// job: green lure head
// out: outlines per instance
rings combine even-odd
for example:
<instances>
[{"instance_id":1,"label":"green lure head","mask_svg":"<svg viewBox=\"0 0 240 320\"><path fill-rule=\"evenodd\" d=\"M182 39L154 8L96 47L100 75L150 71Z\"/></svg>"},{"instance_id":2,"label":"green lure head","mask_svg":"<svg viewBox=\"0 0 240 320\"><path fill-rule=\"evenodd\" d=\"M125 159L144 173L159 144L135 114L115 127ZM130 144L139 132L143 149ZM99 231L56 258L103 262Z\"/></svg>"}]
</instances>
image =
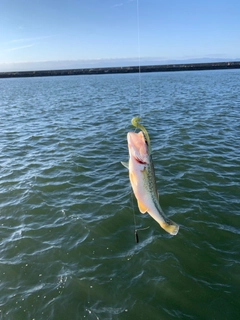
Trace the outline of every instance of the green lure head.
<instances>
[{"instance_id":1,"label":"green lure head","mask_svg":"<svg viewBox=\"0 0 240 320\"><path fill-rule=\"evenodd\" d=\"M144 126L139 123L140 120L142 120L138 117L134 117L131 121L132 125L136 127L137 128L139 128L143 133L147 142L148 146L148 153L150 157L151 154L151 148L150 139L147 131Z\"/></svg>"}]
</instances>

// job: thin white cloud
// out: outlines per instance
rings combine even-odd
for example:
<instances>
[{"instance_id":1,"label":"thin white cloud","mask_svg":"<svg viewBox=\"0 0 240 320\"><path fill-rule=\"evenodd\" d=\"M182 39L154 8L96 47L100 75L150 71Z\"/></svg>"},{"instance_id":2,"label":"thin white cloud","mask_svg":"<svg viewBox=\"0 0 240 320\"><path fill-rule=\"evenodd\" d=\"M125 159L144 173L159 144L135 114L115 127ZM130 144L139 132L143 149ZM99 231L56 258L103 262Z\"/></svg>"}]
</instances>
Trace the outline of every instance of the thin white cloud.
<instances>
[{"instance_id":1,"label":"thin white cloud","mask_svg":"<svg viewBox=\"0 0 240 320\"><path fill-rule=\"evenodd\" d=\"M44 36L36 37L28 38L24 38L14 39L7 42L9 43L16 43L23 42L36 41L44 39L47 39L52 37L54 36L49 35L51 36Z\"/></svg>"},{"instance_id":2,"label":"thin white cloud","mask_svg":"<svg viewBox=\"0 0 240 320\"><path fill-rule=\"evenodd\" d=\"M45 39L51 38L54 36L50 35L48 36L43 36L28 38L21 38L9 40L9 41L4 44L6 44L8 48L7 48L3 51L7 52L19 50L29 48L35 45L35 43Z\"/></svg>"},{"instance_id":3,"label":"thin white cloud","mask_svg":"<svg viewBox=\"0 0 240 320\"><path fill-rule=\"evenodd\" d=\"M113 8L121 7L124 6L124 5L130 3L128 2L139 1L137 0L125 0L124 2L120 2L112 5Z\"/></svg>"},{"instance_id":4,"label":"thin white cloud","mask_svg":"<svg viewBox=\"0 0 240 320\"><path fill-rule=\"evenodd\" d=\"M115 4L111 7L119 7L123 6L123 3L117 3L119 4Z\"/></svg>"},{"instance_id":5,"label":"thin white cloud","mask_svg":"<svg viewBox=\"0 0 240 320\"><path fill-rule=\"evenodd\" d=\"M13 43L26 42L31 41L34 39L32 38L18 38L20 39L15 39L8 41L9 44Z\"/></svg>"},{"instance_id":6,"label":"thin white cloud","mask_svg":"<svg viewBox=\"0 0 240 320\"><path fill-rule=\"evenodd\" d=\"M28 48L34 46L34 44L30 44L28 45L20 46L7 49L4 51L9 51L7 52L11 51L14 51L23 49Z\"/></svg>"}]
</instances>

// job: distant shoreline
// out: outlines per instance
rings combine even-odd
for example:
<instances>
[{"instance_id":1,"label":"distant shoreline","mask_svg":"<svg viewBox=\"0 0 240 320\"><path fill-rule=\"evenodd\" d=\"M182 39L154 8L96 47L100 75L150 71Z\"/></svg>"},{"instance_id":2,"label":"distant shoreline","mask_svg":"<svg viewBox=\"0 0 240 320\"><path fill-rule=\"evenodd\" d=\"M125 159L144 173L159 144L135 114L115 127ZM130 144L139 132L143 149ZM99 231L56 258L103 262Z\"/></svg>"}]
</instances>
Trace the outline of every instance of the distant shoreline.
<instances>
[{"instance_id":1,"label":"distant shoreline","mask_svg":"<svg viewBox=\"0 0 240 320\"><path fill-rule=\"evenodd\" d=\"M224 62L202 63L174 64L162 65L152 65L140 66L118 67L90 68L53 70L26 71L8 72L0 72L0 78L8 78L31 77L61 76L72 75L85 75L108 74L138 73L140 69L140 73L151 72L162 72L185 71L208 70L233 69L240 69L240 61L233 62Z\"/></svg>"}]
</instances>

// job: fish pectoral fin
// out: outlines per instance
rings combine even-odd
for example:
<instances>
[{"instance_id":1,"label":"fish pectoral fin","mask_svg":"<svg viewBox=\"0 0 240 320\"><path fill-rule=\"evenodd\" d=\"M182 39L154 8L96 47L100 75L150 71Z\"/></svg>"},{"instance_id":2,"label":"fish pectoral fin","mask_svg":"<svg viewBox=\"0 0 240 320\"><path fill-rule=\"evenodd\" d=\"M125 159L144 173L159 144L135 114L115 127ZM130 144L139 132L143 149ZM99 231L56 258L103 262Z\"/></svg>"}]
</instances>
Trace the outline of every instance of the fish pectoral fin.
<instances>
[{"instance_id":1,"label":"fish pectoral fin","mask_svg":"<svg viewBox=\"0 0 240 320\"><path fill-rule=\"evenodd\" d=\"M121 162L122 165L128 169L129 169L129 165L128 162Z\"/></svg>"},{"instance_id":2,"label":"fish pectoral fin","mask_svg":"<svg viewBox=\"0 0 240 320\"><path fill-rule=\"evenodd\" d=\"M142 201L138 201L138 205L139 211L143 214L147 212L147 208L140 202Z\"/></svg>"}]
</instances>

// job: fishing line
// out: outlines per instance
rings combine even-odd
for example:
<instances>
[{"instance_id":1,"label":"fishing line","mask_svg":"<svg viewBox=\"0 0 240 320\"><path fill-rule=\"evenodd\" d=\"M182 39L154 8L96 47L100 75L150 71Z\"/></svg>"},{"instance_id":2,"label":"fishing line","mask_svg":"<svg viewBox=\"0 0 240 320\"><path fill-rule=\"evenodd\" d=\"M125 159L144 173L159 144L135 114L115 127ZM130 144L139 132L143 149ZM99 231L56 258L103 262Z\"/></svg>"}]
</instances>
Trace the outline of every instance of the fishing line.
<instances>
[{"instance_id":1,"label":"fishing line","mask_svg":"<svg viewBox=\"0 0 240 320\"><path fill-rule=\"evenodd\" d=\"M137 244L139 242L138 233L136 226L136 219L134 210L133 197L133 192L131 192L131 201L133 214L134 226L134 230L135 240Z\"/></svg>"},{"instance_id":2,"label":"fishing line","mask_svg":"<svg viewBox=\"0 0 240 320\"><path fill-rule=\"evenodd\" d=\"M139 231L147 230L149 227L150 226L143 228L139 228L135 227L137 226L136 222L136 218L134 210L133 197L134 199L133 194L133 192L131 192L131 196L132 208L133 212L134 228L134 232L135 242L138 243L139 243L139 239L138 232Z\"/></svg>"},{"instance_id":3,"label":"fishing line","mask_svg":"<svg viewBox=\"0 0 240 320\"><path fill-rule=\"evenodd\" d=\"M141 119L142 113L142 90L141 71L141 59L140 40L140 15L139 4L139 0L136 1L137 20L137 30L138 56L138 71L139 89L139 116ZM139 243L138 231L143 229L137 229L136 226L136 218L134 210L133 197L133 193L132 191L131 198L132 206L134 223L134 227L135 231L134 230L135 239L136 243ZM136 129L135 127L135 133L136 131L137 127Z\"/></svg>"},{"instance_id":4,"label":"fishing line","mask_svg":"<svg viewBox=\"0 0 240 320\"><path fill-rule=\"evenodd\" d=\"M136 228L136 219L134 210L133 197L133 192L131 192L131 196L132 208L133 212L134 226L134 232L135 242L138 243L139 243L138 230L140 230Z\"/></svg>"},{"instance_id":5,"label":"fishing line","mask_svg":"<svg viewBox=\"0 0 240 320\"><path fill-rule=\"evenodd\" d=\"M137 23L138 45L138 63L139 71L138 69L139 81L139 116L141 119L142 113L142 89L141 72L141 57L140 40L140 15L139 4L139 0L136 1L137 5Z\"/></svg>"}]
</instances>

